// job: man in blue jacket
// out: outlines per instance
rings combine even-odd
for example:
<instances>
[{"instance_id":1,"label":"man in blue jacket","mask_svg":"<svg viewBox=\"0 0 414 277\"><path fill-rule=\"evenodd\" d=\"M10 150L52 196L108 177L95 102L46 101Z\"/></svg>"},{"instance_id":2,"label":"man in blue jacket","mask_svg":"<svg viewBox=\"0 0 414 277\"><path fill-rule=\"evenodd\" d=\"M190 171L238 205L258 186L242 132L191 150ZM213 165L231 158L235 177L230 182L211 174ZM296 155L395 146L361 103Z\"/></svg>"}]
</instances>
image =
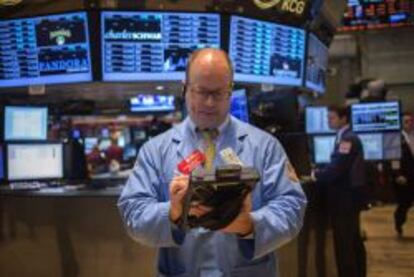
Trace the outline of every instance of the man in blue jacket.
<instances>
[{"instance_id":1,"label":"man in blue jacket","mask_svg":"<svg viewBox=\"0 0 414 277\"><path fill-rule=\"evenodd\" d=\"M361 208L366 204L364 190L366 183L366 172L362 144L359 138L351 129L348 123L349 113L349 109L341 106L332 106L328 108L328 122L330 128L336 130L336 140L330 163L315 173L317 185L323 186L326 192L326 201L332 227L338 275L340 277L347 277L352 276L359 277L366 276L366 251L360 233L360 225L359 216Z\"/></svg>"},{"instance_id":2,"label":"man in blue jacket","mask_svg":"<svg viewBox=\"0 0 414 277\"><path fill-rule=\"evenodd\" d=\"M277 272L277 260L274 252L278 247L292 239L301 229L306 200L295 173L280 143L270 135L229 115L229 109L233 78L231 62L224 51L216 49L202 49L193 53L188 64L184 89L187 108L189 115L182 123L149 141L141 148L136 164L119 200L118 205L127 228L132 237L144 244L159 248L157 268L158 276L275 276ZM189 183L189 176L177 174L177 165L197 149L205 151L205 145L200 130L217 129L218 135L215 139L216 153L229 148L233 150L244 164L256 168L259 172L261 179L250 196L245 199L243 208L235 220L222 230L214 231L198 228L185 232L177 228L176 223L182 213L183 207L182 202ZM194 205L189 212L198 217L210 211L205 207ZM216 154L213 163L216 167L225 163Z\"/></svg>"}]
</instances>

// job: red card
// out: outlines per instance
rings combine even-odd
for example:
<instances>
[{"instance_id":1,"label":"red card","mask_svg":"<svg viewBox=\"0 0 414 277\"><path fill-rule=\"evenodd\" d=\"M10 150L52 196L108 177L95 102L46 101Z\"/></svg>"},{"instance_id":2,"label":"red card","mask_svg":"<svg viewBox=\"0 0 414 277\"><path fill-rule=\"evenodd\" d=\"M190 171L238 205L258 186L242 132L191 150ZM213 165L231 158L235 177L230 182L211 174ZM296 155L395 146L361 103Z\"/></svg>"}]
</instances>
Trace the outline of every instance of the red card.
<instances>
[{"instance_id":1,"label":"red card","mask_svg":"<svg viewBox=\"0 0 414 277\"><path fill-rule=\"evenodd\" d=\"M196 168L202 164L205 160L205 155L201 152L198 150L196 150L193 152L186 158L178 164L178 170L183 174L188 175Z\"/></svg>"}]
</instances>

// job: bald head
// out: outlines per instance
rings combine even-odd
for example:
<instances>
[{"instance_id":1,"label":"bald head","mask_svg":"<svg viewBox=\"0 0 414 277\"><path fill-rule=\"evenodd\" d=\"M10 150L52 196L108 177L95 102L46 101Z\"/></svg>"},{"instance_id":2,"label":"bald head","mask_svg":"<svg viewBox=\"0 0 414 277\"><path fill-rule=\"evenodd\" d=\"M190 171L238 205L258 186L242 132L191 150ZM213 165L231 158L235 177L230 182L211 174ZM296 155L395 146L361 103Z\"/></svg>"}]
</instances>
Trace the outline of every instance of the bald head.
<instances>
[{"instance_id":1,"label":"bald head","mask_svg":"<svg viewBox=\"0 0 414 277\"><path fill-rule=\"evenodd\" d=\"M229 76L230 84L234 83L233 82L233 70L231 61L229 57L226 52L220 49L212 48L205 48L194 51L191 55L188 62L186 72L186 83L191 83L191 79L194 71L193 68L203 68L203 71L213 71L217 70Z\"/></svg>"},{"instance_id":2,"label":"bald head","mask_svg":"<svg viewBox=\"0 0 414 277\"><path fill-rule=\"evenodd\" d=\"M186 74L186 79L185 94L187 109L190 117L197 126L202 129L209 128L216 128L222 124L227 117L230 103L230 99L233 81L233 75L231 63L227 55L223 50L209 48L196 51L191 55L188 64Z\"/></svg>"}]
</instances>

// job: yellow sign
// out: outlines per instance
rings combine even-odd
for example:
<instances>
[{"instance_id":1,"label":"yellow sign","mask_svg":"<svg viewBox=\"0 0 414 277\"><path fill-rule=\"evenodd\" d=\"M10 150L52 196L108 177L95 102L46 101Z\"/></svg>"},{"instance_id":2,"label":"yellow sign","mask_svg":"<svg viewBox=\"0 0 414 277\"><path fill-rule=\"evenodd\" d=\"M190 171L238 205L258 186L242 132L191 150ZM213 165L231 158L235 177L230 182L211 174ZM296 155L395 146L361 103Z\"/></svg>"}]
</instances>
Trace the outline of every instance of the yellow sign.
<instances>
[{"instance_id":1,"label":"yellow sign","mask_svg":"<svg viewBox=\"0 0 414 277\"><path fill-rule=\"evenodd\" d=\"M282 0L253 0L256 5L261 9L268 9L273 7L277 5Z\"/></svg>"},{"instance_id":2,"label":"yellow sign","mask_svg":"<svg viewBox=\"0 0 414 277\"><path fill-rule=\"evenodd\" d=\"M256 6L263 10L272 8L276 6L281 3L280 7L278 9L282 11L287 12L293 13L297 15L302 15L305 10L305 9L307 2L306 0L253 0Z\"/></svg>"}]
</instances>

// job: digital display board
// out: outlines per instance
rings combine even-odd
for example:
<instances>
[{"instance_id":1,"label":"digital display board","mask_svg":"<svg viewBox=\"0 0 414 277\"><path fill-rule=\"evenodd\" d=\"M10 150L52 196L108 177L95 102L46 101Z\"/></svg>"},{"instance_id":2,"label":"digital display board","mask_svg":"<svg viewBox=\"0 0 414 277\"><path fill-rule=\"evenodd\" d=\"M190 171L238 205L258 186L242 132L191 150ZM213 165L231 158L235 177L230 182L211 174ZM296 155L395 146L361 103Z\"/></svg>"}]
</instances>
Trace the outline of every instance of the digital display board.
<instances>
[{"instance_id":1,"label":"digital display board","mask_svg":"<svg viewBox=\"0 0 414 277\"><path fill-rule=\"evenodd\" d=\"M372 102L353 104L351 107L351 116L352 130L355 132L374 132L391 131L400 130L401 126L400 117L400 106L399 102L395 101L389 102Z\"/></svg>"},{"instance_id":2,"label":"digital display board","mask_svg":"<svg viewBox=\"0 0 414 277\"><path fill-rule=\"evenodd\" d=\"M306 133L309 134L318 134L333 133L336 131L334 130L329 128L328 121L328 108L325 106L309 106L305 108Z\"/></svg>"},{"instance_id":3,"label":"digital display board","mask_svg":"<svg viewBox=\"0 0 414 277\"><path fill-rule=\"evenodd\" d=\"M309 33L308 42L308 49L307 54L305 86L310 89L319 93L324 93L326 89L326 72L328 65L328 47L323 44L315 35Z\"/></svg>"},{"instance_id":4,"label":"digital display board","mask_svg":"<svg viewBox=\"0 0 414 277\"><path fill-rule=\"evenodd\" d=\"M175 110L175 97L172 95L160 95L146 94L142 94L137 96L130 99L130 111L133 112L170 112Z\"/></svg>"},{"instance_id":5,"label":"digital display board","mask_svg":"<svg viewBox=\"0 0 414 277\"><path fill-rule=\"evenodd\" d=\"M414 25L414 2L411 0L348 0L347 4L347 8L344 14L342 25L339 29L339 31L354 31L383 28L392 27L410 26Z\"/></svg>"},{"instance_id":6,"label":"digital display board","mask_svg":"<svg viewBox=\"0 0 414 277\"><path fill-rule=\"evenodd\" d=\"M101 13L102 61L102 77L104 81L169 81L184 80L187 61L189 56L194 50L207 47L220 48L220 18L219 14L195 13L173 13L151 12L137 12L105 11Z\"/></svg>"},{"instance_id":7,"label":"digital display board","mask_svg":"<svg viewBox=\"0 0 414 277\"><path fill-rule=\"evenodd\" d=\"M4 110L4 131L4 137L6 141L21 140L47 140L48 113L48 107L14 106L6 106Z\"/></svg>"},{"instance_id":8,"label":"digital display board","mask_svg":"<svg viewBox=\"0 0 414 277\"><path fill-rule=\"evenodd\" d=\"M0 87L12 87L45 84L54 84L79 82L92 80L91 64L87 16L86 12L76 12L63 14L12 20L0 20Z\"/></svg>"},{"instance_id":9,"label":"digital display board","mask_svg":"<svg viewBox=\"0 0 414 277\"><path fill-rule=\"evenodd\" d=\"M268 22L236 16L231 16L230 31L229 54L233 63L234 71L234 80L239 82L258 83L264 83L282 85L301 86L303 81L305 45L305 32L300 29Z\"/></svg>"},{"instance_id":10,"label":"digital display board","mask_svg":"<svg viewBox=\"0 0 414 277\"><path fill-rule=\"evenodd\" d=\"M240 89L232 92L230 107L230 114L234 116L242 121L249 123L249 115L248 100L247 96L246 91L245 89Z\"/></svg>"}]
</instances>

